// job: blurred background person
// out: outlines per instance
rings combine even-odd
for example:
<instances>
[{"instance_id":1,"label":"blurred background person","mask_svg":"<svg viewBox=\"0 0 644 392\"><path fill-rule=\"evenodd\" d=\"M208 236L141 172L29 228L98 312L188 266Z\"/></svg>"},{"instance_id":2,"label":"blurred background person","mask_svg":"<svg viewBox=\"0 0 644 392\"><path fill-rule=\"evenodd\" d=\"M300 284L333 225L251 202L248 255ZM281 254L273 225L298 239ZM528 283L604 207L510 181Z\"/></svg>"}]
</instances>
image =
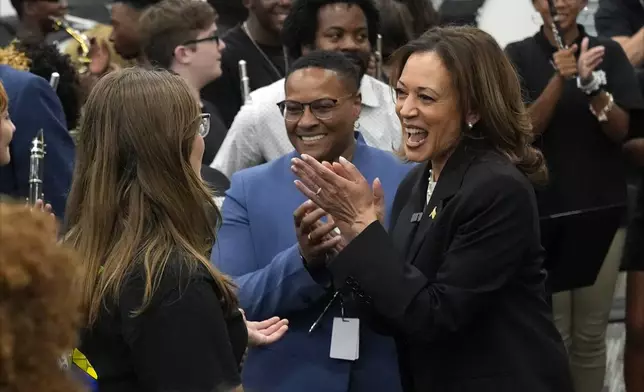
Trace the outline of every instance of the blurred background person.
<instances>
[{"instance_id":1,"label":"blurred background person","mask_svg":"<svg viewBox=\"0 0 644 392\"><path fill-rule=\"evenodd\" d=\"M1 81L0 82L0 166L8 164L11 159L10 144L15 130L15 126L11 120L8 110L8 97Z\"/></svg>"},{"instance_id":2,"label":"blurred background person","mask_svg":"<svg viewBox=\"0 0 644 392\"><path fill-rule=\"evenodd\" d=\"M262 324L246 323L238 308L233 282L209 264L208 255L215 239L215 231L220 219L219 211L199 175L204 146L203 135L207 127L193 92L182 78L169 72L131 68L108 74L100 80L88 98L79 134L78 155L66 219L68 230L64 241L77 250L82 258L82 275L79 284L84 315L80 349L96 372L99 391L182 390L229 390L240 386L240 365L248 344L267 344L281 337L287 329L286 320L273 318Z\"/></svg>"},{"instance_id":3,"label":"blurred background person","mask_svg":"<svg viewBox=\"0 0 644 392\"><path fill-rule=\"evenodd\" d=\"M67 128L67 121L59 98L46 80L39 76L29 72L16 70L10 66L0 64L0 80L3 84L9 99L9 115L16 127L13 139L9 147L12 159L10 163L0 168L0 194L5 194L20 200L27 200L29 189L30 151L32 142L39 130L43 130L46 147L46 166L44 171L43 190L46 202L51 204L57 217L62 218L65 211L66 198L71 184L75 155L74 142Z\"/></svg>"},{"instance_id":4,"label":"blurred background person","mask_svg":"<svg viewBox=\"0 0 644 392\"><path fill-rule=\"evenodd\" d=\"M61 53L55 45L34 41L18 41L0 50L0 64L8 65L16 69L30 72L47 80L51 78L52 73L57 72L60 77L55 91L62 105L68 130L73 131L77 127L84 98L79 76L76 69L68 56Z\"/></svg>"},{"instance_id":5,"label":"blurred background person","mask_svg":"<svg viewBox=\"0 0 644 392\"><path fill-rule=\"evenodd\" d=\"M72 251L57 244L56 225L49 213L32 211L21 203L4 203L0 204L0 293L0 346L0 390L15 392L49 391L54 392L73 392L82 390L71 378L69 373L61 370L59 359L76 344L80 316L78 291L74 284L80 261ZM5 127L5 120L0 120L0 126ZM0 106L2 101L2 95L0 91Z\"/></svg>"},{"instance_id":6,"label":"blurred background person","mask_svg":"<svg viewBox=\"0 0 644 392\"><path fill-rule=\"evenodd\" d=\"M526 99L537 139L534 144L543 150L551 173L549 184L537 192L541 217L574 211L585 211L588 215L598 208L615 208L614 230L607 232L604 241L612 247L597 257L605 259L593 286L553 294L553 307L555 321L567 347L576 391L599 392L603 390L606 370L606 330L613 299L624 237L618 230L620 217L624 214L626 203L626 173L621 147L634 122L632 114L644 108L644 102L638 89L635 74L622 48L608 38L587 36L583 26L577 23L578 14L588 3L584 0L556 1L553 15L546 0L534 0L533 4L541 16L543 25L537 34L520 42L509 44L506 51L516 66L527 95ZM545 250L550 251L572 244L561 244L564 236L556 234L567 229L561 223L542 233ZM564 48L559 47L551 26L555 17ZM602 216L595 219L597 224L613 225ZM587 260L574 260L581 265Z\"/></svg>"},{"instance_id":7,"label":"blurred background person","mask_svg":"<svg viewBox=\"0 0 644 392\"><path fill-rule=\"evenodd\" d=\"M334 226L332 221L316 229L320 213L302 204L306 200L292 184L296 178L290 171L291 159L305 153L330 162L337 161L341 155L361 168L369 180L379 179L389 211L398 184L411 167L400 162L393 154L367 146L359 132L353 130L361 109L360 77L351 61L340 53L317 51L305 55L294 62L287 73L285 84L285 100L279 104L284 116L285 132L296 151L263 165L243 170L234 175L223 206L223 222L211 256L212 262L223 272L232 276L239 289L240 303L250 317L259 319L277 315L290 319L289 334L269 349L251 349L243 371L244 386L250 390L284 392L315 392L400 391L401 386L393 340L379 335L364 324L360 330L360 355L355 361L339 360L329 355L334 317L356 317L355 304L350 294L338 299L324 264L334 253L339 238L329 239Z\"/></svg>"},{"instance_id":8,"label":"blurred background person","mask_svg":"<svg viewBox=\"0 0 644 392\"><path fill-rule=\"evenodd\" d=\"M241 77L238 62L245 59L250 89L252 91L271 84L284 78L290 60L287 55L280 36L283 27L284 21L290 10L292 0L246 0L244 4L248 11L248 18L222 35L222 39L226 44L226 50L222 53L221 65L222 73L221 77L205 86L202 90L202 95L204 99L213 103L221 114L227 129L231 126L236 115L245 101L240 86Z\"/></svg>"},{"instance_id":9,"label":"blurred background person","mask_svg":"<svg viewBox=\"0 0 644 392\"><path fill-rule=\"evenodd\" d=\"M242 0L208 0L208 1L218 13L219 17L217 21L220 30L222 34L243 22L248 17L248 12Z\"/></svg>"},{"instance_id":10,"label":"blurred background person","mask_svg":"<svg viewBox=\"0 0 644 392\"><path fill-rule=\"evenodd\" d=\"M226 135L227 129L223 123L216 108L209 102L200 98L200 90L203 86L221 75L221 58L225 45L219 36L215 11L208 3L198 0L166 0L148 8L139 19L141 35L141 47L146 60L152 66L167 69L181 76L191 89L194 99L200 104L202 113L208 114L210 123L208 132L204 137L204 150L202 160L202 174L205 180L222 193L229 187L229 180L222 174L209 167ZM224 96L228 91L221 91Z\"/></svg>"},{"instance_id":11,"label":"blurred background person","mask_svg":"<svg viewBox=\"0 0 644 392\"><path fill-rule=\"evenodd\" d=\"M43 42L49 34L53 33L56 29L50 17L61 18L67 13L67 0L61 0L45 1L37 0L11 0L11 4L15 10L17 15L16 25L11 26L7 23L3 24L2 35L0 35L0 47L5 46L15 39L22 40L27 39L31 41Z\"/></svg>"},{"instance_id":12,"label":"blurred background person","mask_svg":"<svg viewBox=\"0 0 644 392\"><path fill-rule=\"evenodd\" d=\"M313 50L328 50L340 52L352 59L363 75L360 90L362 98L362 107L359 120L354 124L368 145L389 151L399 144L400 123L394 113L391 87L365 74L380 28L379 12L372 0L299 0L293 4L282 30L282 36L289 58L296 59ZM244 105L236 117L214 161L211 166L230 178L236 171L276 159L294 150L285 131L283 118L276 104L284 100L284 79L252 92L252 104Z\"/></svg>"},{"instance_id":13,"label":"blurred background person","mask_svg":"<svg viewBox=\"0 0 644 392\"><path fill-rule=\"evenodd\" d=\"M402 2L394 0L377 0L376 3L381 16L381 22L382 46L383 80L388 80L391 70L391 56L396 50L415 38L417 38L413 28L415 18L410 9Z\"/></svg>"},{"instance_id":14,"label":"blurred background person","mask_svg":"<svg viewBox=\"0 0 644 392\"><path fill-rule=\"evenodd\" d=\"M622 267L627 271L626 294L626 340L624 352L624 379L627 392L644 392L644 386L644 316L644 150L644 123L630 135L632 139L625 144L625 151L637 167L635 176L637 188L634 207L626 238ZM635 68L638 78L640 91L644 94L644 4L638 0L600 0L598 9L595 15L595 26L599 34L613 39L621 45L631 63Z\"/></svg>"}]
</instances>

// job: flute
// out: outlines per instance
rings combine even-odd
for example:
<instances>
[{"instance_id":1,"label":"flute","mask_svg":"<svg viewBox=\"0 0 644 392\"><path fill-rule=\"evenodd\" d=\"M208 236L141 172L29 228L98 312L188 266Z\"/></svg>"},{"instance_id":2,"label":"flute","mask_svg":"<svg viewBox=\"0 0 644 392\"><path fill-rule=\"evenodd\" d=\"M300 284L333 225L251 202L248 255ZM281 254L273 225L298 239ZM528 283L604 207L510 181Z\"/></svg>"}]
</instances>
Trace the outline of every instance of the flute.
<instances>
[{"instance_id":1,"label":"flute","mask_svg":"<svg viewBox=\"0 0 644 392\"><path fill-rule=\"evenodd\" d=\"M60 78L60 74L57 72L53 72L51 75L49 83L53 90L56 91L59 83Z\"/></svg>"},{"instance_id":2,"label":"flute","mask_svg":"<svg viewBox=\"0 0 644 392\"><path fill-rule=\"evenodd\" d=\"M383 66L382 45L382 35L378 33L377 37L376 46L376 76L377 80L382 78Z\"/></svg>"},{"instance_id":3,"label":"flute","mask_svg":"<svg viewBox=\"0 0 644 392\"><path fill-rule=\"evenodd\" d=\"M44 166L45 147L44 140L43 131L42 129L38 131L36 136L32 141L32 146L30 150L30 160L29 183L29 192L28 201L29 205L34 205L38 199L44 200L43 188Z\"/></svg>"},{"instance_id":4,"label":"flute","mask_svg":"<svg viewBox=\"0 0 644 392\"><path fill-rule=\"evenodd\" d=\"M559 26L557 21L555 21L555 17L557 14L556 8L554 4L554 0L548 0L549 10L551 17L551 28L555 40L559 49L564 49L568 48L564 44Z\"/></svg>"},{"instance_id":5,"label":"flute","mask_svg":"<svg viewBox=\"0 0 644 392\"><path fill-rule=\"evenodd\" d=\"M246 60L240 60L238 64L239 64L240 79L241 85L241 91L244 105L252 102L251 101L249 79L247 72L246 65Z\"/></svg>"}]
</instances>

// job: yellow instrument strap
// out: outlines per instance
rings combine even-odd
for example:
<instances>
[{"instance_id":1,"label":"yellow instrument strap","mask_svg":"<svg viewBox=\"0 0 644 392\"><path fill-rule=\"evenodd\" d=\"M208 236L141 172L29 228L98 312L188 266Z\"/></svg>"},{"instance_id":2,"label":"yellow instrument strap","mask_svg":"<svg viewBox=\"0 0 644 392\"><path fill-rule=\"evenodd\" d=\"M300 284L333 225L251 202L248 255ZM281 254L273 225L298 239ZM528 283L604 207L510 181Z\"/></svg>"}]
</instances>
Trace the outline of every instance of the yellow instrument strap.
<instances>
[{"instance_id":1,"label":"yellow instrument strap","mask_svg":"<svg viewBox=\"0 0 644 392\"><path fill-rule=\"evenodd\" d=\"M84 354L81 353L78 349L74 349L72 353L72 363L73 363L82 370L94 379L98 379L98 375L90 363L87 359Z\"/></svg>"},{"instance_id":2,"label":"yellow instrument strap","mask_svg":"<svg viewBox=\"0 0 644 392\"><path fill-rule=\"evenodd\" d=\"M83 353L79 349L75 348L72 353L71 358L73 363L82 370L94 379L98 379L98 376L95 370L92 366L89 361ZM99 270L99 276L103 272L104 268L102 265Z\"/></svg>"}]
</instances>

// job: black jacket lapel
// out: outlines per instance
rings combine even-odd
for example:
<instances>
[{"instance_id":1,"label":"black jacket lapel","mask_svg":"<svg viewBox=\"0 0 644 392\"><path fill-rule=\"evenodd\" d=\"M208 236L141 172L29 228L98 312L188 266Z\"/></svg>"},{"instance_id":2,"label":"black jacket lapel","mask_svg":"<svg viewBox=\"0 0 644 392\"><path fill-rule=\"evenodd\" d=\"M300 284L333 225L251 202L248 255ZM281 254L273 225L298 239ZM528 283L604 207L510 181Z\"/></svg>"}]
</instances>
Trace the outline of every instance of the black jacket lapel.
<instances>
[{"instance_id":1,"label":"black jacket lapel","mask_svg":"<svg viewBox=\"0 0 644 392\"><path fill-rule=\"evenodd\" d=\"M466 141L460 142L460 144L449 158L442 171L433 193L422 214L421 220L415 232L408 248L407 257L407 262L412 263L416 257L422 245L426 239L429 231L440 217L440 213L450 199L460 188L467 170L475 156L474 152ZM419 180L418 186L422 191L423 203L426 198L426 192L429 179L429 165Z\"/></svg>"},{"instance_id":2,"label":"black jacket lapel","mask_svg":"<svg viewBox=\"0 0 644 392\"><path fill-rule=\"evenodd\" d=\"M420 166L417 171L407 184L402 184L397 196L403 205L399 207L395 205L392 209L392 218L390 230L394 243L406 258L412 240L419 225L426 197L426 192L422 186L422 178L427 170L425 165ZM406 190L406 194L401 193Z\"/></svg>"}]
</instances>

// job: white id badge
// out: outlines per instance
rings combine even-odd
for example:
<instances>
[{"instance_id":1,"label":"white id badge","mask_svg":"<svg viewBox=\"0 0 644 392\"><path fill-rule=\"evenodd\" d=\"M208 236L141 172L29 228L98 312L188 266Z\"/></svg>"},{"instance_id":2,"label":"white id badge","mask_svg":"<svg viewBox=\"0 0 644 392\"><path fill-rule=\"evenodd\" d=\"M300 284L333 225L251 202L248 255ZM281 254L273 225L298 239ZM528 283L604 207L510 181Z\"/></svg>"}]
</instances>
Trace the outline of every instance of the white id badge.
<instances>
[{"instance_id":1,"label":"white id badge","mask_svg":"<svg viewBox=\"0 0 644 392\"><path fill-rule=\"evenodd\" d=\"M359 323L359 319L355 318L347 318L335 317L333 323L330 352L330 358L353 361L359 359L359 332L360 328Z\"/></svg>"}]
</instances>

